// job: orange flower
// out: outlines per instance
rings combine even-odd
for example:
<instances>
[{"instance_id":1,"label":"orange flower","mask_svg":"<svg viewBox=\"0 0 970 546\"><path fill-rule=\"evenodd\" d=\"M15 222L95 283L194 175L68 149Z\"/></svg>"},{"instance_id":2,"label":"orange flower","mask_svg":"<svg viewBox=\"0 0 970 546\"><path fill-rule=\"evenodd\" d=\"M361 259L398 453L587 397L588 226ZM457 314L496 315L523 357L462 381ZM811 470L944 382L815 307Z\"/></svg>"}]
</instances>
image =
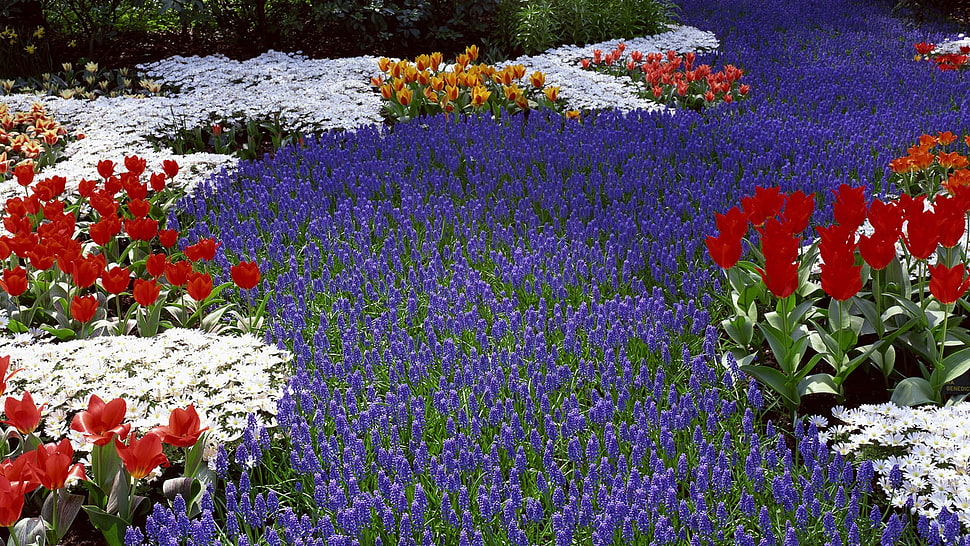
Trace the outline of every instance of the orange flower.
<instances>
[{"instance_id":1,"label":"orange flower","mask_svg":"<svg viewBox=\"0 0 970 546\"><path fill-rule=\"evenodd\" d=\"M970 186L970 170L966 169L960 169L953 172L943 184L945 188L950 194L954 194L957 188Z\"/></svg>"},{"instance_id":2,"label":"orange flower","mask_svg":"<svg viewBox=\"0 0 970 546\"><path fill-rule=\"evenodd\" d=\"M945 132L938 132L937 136L937 140L941 145L946 146L956 141L957 137L952 132L947 131Z\"/></svg>"},{"instance_id":3,"label":"orange flower","mask_svg":"<svg viewBox=\"0 0 970 546\"><path fill-rule=\"evenodd\" d=\"M426 54L422 54L415 58L415 63L417 70L423 72L430 67L430 56Z\"/></svg>"},{"instance_id":4,"label":"orange flower","mask_svg":"<svg viewBox=\"0 0 970 546\"><path fill-rule=\"evenodd\" d=\"M446 86L446 96L448 101L456 101L459 95L459 90L457 86Z\"/></svg>"},{"instance_id":5,"label":"orange flower","mask_svg":"<svg viewBox=\"0 0 970 546\"><path fill-rule=\"evenodd\" d=\"M433 52L430 56L430 68L434 70L438 70L443 61L443 56L441 52Z\"/></svg>"},{"instance_id":6,"label":"orange flower","mask_svg":"<svg viewBox=\"0 0 970 546\"><path fill-rule=\"evenodd\" d=\"M380 92L382 96L385 100L390 100L393 95L393 90L391 84L383 84L380 88Z\"/></svg>"},{"instance_id":7,"label":"orange flower","mask_svg":"<svg viewBox=\"0 0 970 546\"><path fill-rule=\"evenodd\" d=\"M479 49L477 45L471 45L467 47L465 51L467 55L471 61L476 61L478 57L479 53Z\"/></svg>"},{"instance_id":8,"label":"orange flower","mask_svg":"<svg viewBox=\"0 0 970 546\"><path fill-rule=\"evenodd\" d=\"M389 58L385 57L380 57L377 62L379 68L383 73L387 73L390 67L391 62Z\"/></svg>"},{"instance_id":9,"label":"orange flower","mask_svg":"<svg viewBox=\"0 0 970 546\"><path fill-rule=\"evenodd\" d=\"M916 171L916 168L910 156L904 156L890 161L889 166L892 171L899 174L904 173Z\"/></svg>"},{"instance_id":10,"label":"orange flower","mask_svg":"<svg viewBox=\"0 0 970 546\"><path fill-rule=\"evenodd\" d=\"M544 89L543 91L545 95L549 101L554 102L557 100L560 89L561 88L553 86L554 87L549 87Z\"/></svg>"},{"instance_id":11,"label":"orange flower","mask_svg":"<svg viewBox=\"0 0 970 546\"><path fill-rule=\"evenodd\" d=\"M942 152L937 155L937 160L941 166L948 168L953 168L960 169L968 167L968 159L964 156L956 152Z\"/></svg>"},{"instance_id":12,"label":"orange flower","mask_svg":"<svg viewBox=\"0 0 970 546\"><path fill-rule=\"evenodd\" d=\"M935 146L939 143L937 137L926 134L919 136L919 142L917 147L922 150L927 150ZM913 153L912 151L909 153Z\"/></svg>"},{"instance_id":13,"label":"orange flower","mask_svg":"<svg viewBox=\"0 0 970 546\"><path fill-rule=\"evenodd\" d=\"M936 158L933 154L925 151L920 151L912 156L913 165L915 166L917 170L923 170L929 167L933 163Z\"/></svg>"}]
</instances>

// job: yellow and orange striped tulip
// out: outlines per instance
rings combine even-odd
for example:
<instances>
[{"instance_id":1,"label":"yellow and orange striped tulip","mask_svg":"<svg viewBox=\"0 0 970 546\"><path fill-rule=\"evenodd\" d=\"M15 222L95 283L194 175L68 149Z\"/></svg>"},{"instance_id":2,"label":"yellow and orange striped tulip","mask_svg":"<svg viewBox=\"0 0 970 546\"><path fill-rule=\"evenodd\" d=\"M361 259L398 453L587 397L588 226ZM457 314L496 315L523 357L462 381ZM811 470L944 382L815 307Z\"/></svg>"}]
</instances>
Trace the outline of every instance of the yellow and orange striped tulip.
<instances>
[{"instance_id":1,"label":"yellow and orange striped tulip","mask_svg":"<svg viewBox=\"0 0 970 546\"><path fill-rule=\"evenodd\" d=\"M404 106L407 106L411 104L413 98L413 94L410 88L403 88L397 92L397 99L400 104Z\"/></svg>"},{"instance_id":2,"label":"yellow and orange striped tulip","mask_svg":"<svg viewBox=\"0 0 970 546\"><path fill-rule=\"evenodd\" d=\"M535 71L530 77L530 81L531 85L537 89L541 89L545 83L545 75L539 71Z\"/></svg>"}]
</instances>

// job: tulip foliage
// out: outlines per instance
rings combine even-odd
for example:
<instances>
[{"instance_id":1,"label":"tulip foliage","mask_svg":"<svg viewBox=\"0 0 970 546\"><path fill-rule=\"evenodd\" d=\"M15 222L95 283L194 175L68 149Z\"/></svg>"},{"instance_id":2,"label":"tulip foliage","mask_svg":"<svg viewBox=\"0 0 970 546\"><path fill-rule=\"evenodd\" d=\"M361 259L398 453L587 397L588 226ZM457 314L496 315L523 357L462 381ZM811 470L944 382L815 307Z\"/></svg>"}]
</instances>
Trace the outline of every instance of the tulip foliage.
<instances>
[{"instance_id":1,"label":"tulip foliage","mask_svg":"<svg viewBox=\"0 0 970 546\"><path fill-rule=\"evenodd\" d=\"M706 238L709 255L726 273L731 292L725 302L733 314L720 323L728 337L731 355L744 370L777 392L790 409L798 408L803 395L813 393L844 395L843 386L849 375L863 364L876 367L893 390L892 401L906 405L943 402L942 387L970 370L970 333L960 325L960 312L970 309L964 297L970 285L967 269L967 216L970 209L970 188L952 172L939 183L950 192L938 194L901 195L893 200L866 200L863 187L841 186L834 194L834 224L813 228L819 237L810 245L802 245L802 236L815 209L815 196L758 187L753 196L741 198L741 206L715 216L719 235ZM900 350L916 356L923 377L900 377L894 365ZM760 239L753 262L742 260L744 238L752 226ZM924 135L921 141L927 148L956 139L948 132L934 136ZM926 178L934 175L907 169L905 176ZM778 366L766 364L769 351Z\"/></svg>"},{"instance_id":2,"label":"tulip foliage","mask_svg":"<svg viewBox=\"0 0 970 546\"><path fill-rule=\"evenodd\" d=\"M478 46L469 46L450 67L445 68L441 52L418 56L413 62L406 59L395 62L387 58L379 58L378 65L384 76L372 78L371 83L380 93L385 101L382 114L391 121L405 121L423 115L482 112L488 112L497 117L503 112L516 113L545 108L563 112L558 87L545 85L545 74L536 70L525 80L527 71L523 65L510 65L500 69L490 65L475 62L478 57ZM579 117L579 111L566 111L566 117Z\"/></svg>"},{"instance_id":3,"label":"tulip foliage","mask_svg":"<svg viewBox=\"0 0 970 546\"><path fill-rule=\"evenodd\" d=\"M730 103L747 97L750 89L749 85L739 83L744 71L728 63L721 71L714 72L709 64L695 65L696 54L692 52L681 55L672 50L665 53L653 53L645 54L639 51L632 52L624 58L625 44L621 41L614 50L604 54L602 50L594 50L592 58L584 58L579 62L583 68L614 75L629 77L637 88L641 97L663 105L680 106L696 110L702 110L717 104Z\"/></svg>"},{"instance_id":4,"label":"tulip foliage","mask_svg":"<svg viewBox=\"0 0 970 546\"><path fill-rule=\"evenodd\" d=\"M125 419L128 404L120 398L106 402L96 395L91 395L87 409L75 415L69 428L84 437L91 454L88 464L80 462L69 439L46 443L35 433L40 424L46 405L37 406L28 391L19 399L8 395L4 400L4 424L9 426L0 447L0 526L8 528L19 544L57 544L70 528L77 515L83 510L111 546L123 544L125 530L138 512L146 497L135 493L158 468L170 466L169 456L178 453L183 466L182 476L168 479L162 485L163 493L171 499L180 494L190 510L196 508L204 489L203 481L212 481L213 476L202 459L208 427L202 427L200 418L193 406L173 409L168 423L139 435ZM7 379L19 370L9 371L10 356L0 357L0 396L4 395ZM42 506L39 516L22 518L23 508L28 501ZM81 485L85 494L76 494Z\"/></svg>"},{"instance_id":5,"label":"tulip foliage","mask_svg":"<svg viewBox=\"0 0 970 546\"><path fill-rule=\"evenodd\" d=\"M220 294L234 283L214 285L210 267L221 244L204 237L178 251L179 232L165 228L166 213L177 197L168 182L179 173L175 161L165 160L162 172L151 174L145 182L146 160L131 155L124 160L125 172L116 173L116 165L109 160L98 163L99 180L81 180L76 200L65 196L65 178L55 176L35 182L31 165L16 168L17 181L28 188L27 197L7 200L3 225L10 234L0 236L0 257L3 267L0 277L0 302L11 317L8 327L18 333L37 326L63 340L103 333L153 335L166 326L199 327L215 333L231 327L221 320L231 306ZM237 288L252 289L259 283L259 271L254 262L245 262L231 267ZM260 306L249 317L235 311L236 328L246 332L259 327Z\"/></svg>"}]
</instances>

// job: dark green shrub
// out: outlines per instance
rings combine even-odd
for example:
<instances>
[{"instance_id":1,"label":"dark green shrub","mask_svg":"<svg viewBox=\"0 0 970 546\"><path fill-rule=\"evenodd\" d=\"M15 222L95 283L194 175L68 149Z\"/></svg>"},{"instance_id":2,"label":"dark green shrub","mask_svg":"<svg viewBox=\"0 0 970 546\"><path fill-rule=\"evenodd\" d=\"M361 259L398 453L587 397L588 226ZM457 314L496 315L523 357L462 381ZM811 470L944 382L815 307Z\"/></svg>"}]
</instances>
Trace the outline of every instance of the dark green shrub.
<instances>
[{"instance_id":1,"label":"dark green shrub","mask_svg":"<svg viewBox=\"0 0 970 546\"><path fill-rule=\"evenodd\" d=\"M495 42L507 45L516 53L534 54L562 44L584 45L616 38L630 38L663 32L674 20L675 5L669 0L618 0L610 2L595 0L502 0L502 6L497 10L503 23L496 26Z\"/></svg>"}]
</instances>

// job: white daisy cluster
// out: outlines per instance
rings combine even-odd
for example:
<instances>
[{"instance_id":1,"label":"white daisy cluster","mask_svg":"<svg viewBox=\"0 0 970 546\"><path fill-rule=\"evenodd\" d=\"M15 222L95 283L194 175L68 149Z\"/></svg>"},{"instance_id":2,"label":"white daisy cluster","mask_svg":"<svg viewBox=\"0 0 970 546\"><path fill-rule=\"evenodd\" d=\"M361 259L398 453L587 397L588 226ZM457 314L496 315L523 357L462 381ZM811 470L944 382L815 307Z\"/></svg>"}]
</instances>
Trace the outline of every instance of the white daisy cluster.
<instances>
[{"instance_id":1,"label":"white daisy cluster","mask_svg":"<svg viewBox=\"0 0 970 546\"><path fill-rule=\"evenodd\" d=\"M878 484L895 507L903 507L912 499L912 512L931 518L937 517L943 507L958 514L964 526L970 529L970 404L959 404L947 407L901 407L891 403L877 405L865 405L852 409L846 409L840 406L833 408L833 416L843 423L824 430L819 435L831 444L832 449L846 456L854 455L872 460L874 467L878 474ZM902 481L894 485L889 475L897 464L901 471ZM815 421L820 430L826 423L823 418Z\"/></svg>"},{"instance_id":2,"label":"white daisy cluster","mask_svg":"<svg viewBox=\"0 0 970 546\"><path fill-rule=\"evenodd\" d=\"M106 336L61 343L36 342L28 345L0 338L0 355L10 355L10 370L21 368L8 382L7 395L20 398L24 391L29 391L38 405L47 404L42 420L42 433L50 439L69 438L76 448L88 450L82 435L69 429L74 414L86 409L91 395L97 395L106 402L119 397L127 402L127 419L140 434L157 425L167 425L171 410L194 404L205 426L211 426L210 436L214 444L229 442L241 436L251 412L264 426L275 426L276 402L291 371L287 363L293 356L285 351L268 346L251 334L238 337L210 335L198 330L173 328L151 338L128 336Z\"/></svg>"},{"instance_id":3,"label":"white daisy cluster","mask_svg":"<svg viewBox=\"0 0 970 546\"><path fill-rule=\"evenodd\" d=\"M968 37L964 33L958 34L957 39L940 43L936 45L934 53L944 54L955 53L959 53L960 47L970 46L970 37Z\"/></svg>"}]
</instances>

